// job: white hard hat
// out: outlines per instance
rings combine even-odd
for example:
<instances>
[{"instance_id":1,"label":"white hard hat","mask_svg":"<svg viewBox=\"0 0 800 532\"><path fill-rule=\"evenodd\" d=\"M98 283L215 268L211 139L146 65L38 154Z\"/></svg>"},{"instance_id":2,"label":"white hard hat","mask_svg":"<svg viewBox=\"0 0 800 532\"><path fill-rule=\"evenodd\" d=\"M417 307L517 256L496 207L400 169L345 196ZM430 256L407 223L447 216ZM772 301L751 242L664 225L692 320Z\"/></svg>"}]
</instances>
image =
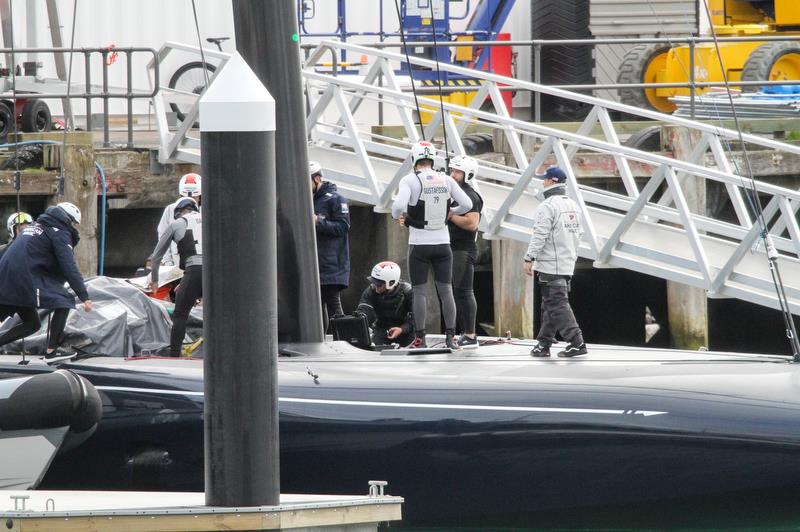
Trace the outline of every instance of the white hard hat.
<instances>
[{"instance_id":1,"label":"white hard hat","mask_svg":"<svg viewBox=\"0 0 800 532\"><path fill-rule=\"evenodd\" d=\"M419 141L414 144L411 149L412 157L412 164L416 165L419 160L426 159L433 161L436 155L436 149L433 144L427 141Z\"/></svg>"},{"instance_id":2,"label":"white hard hat","mask_svg":"<svg viewBox=\"0 0 800 532\"><path fill-rule=\"evenodd\" d=\"M82 216L79 208L75 205L69 202L62 202L56 205L64 211L65 211L71 220L79 224L81 223Z\"/></svg>"},{"instance_id":3,"label":"white hard hat","mask_svg":"<svg viewBox=\"0 0 800 532\"><path fill-rule=\"evenodd\" d=\"M315 161L309 161L309 175L312 179L316 174L322 175L322 169L321 164Z\"/></svg>"},{"instance_id":4,"label":"white hard hat","mask_svg":"<svg viewBox=\"0 0 800 532\"><path fill-rule=\"evenodd\" d=\"M194 197L202 195L202 177L196 173L187 173L180 178L179 185L179 195L186 197Z\"/></svg>"},{"instance_id":5,"label":"white hard hat","mask_svg":"<svg viewBox=\"0 0 800 532\"><path fill-rule=\"evenodd\" d=\"M199 213L199 209L195 199L191 197L187 197L185 198L181 198L175 205L173 212L174 218L177 219L180 217L182 210L189 208Z\"/></svg>"},{"instance_id":6,"label":"white hard hat","mask_svg":"<svg viewBox=\"0 0 800 532\"><path fill-rule=\"evenodd\" d=\"M374 283L385 283L388 290L393 290L397 285L399 283L401 272L400 266L394 262L388 261L378 263L374 266L368 279Z\"/></svg>"},{"instance_id":7,"label":"white hard hat","mask_svg":"<svg viewBox=\"0 0 800 532\"><path fill-rule=\"evenodd\" d=\"M478 164L477 160L471 157L463 155L460 155L453 158L450 163L450 168L459 170L464 172L464 179L467 184L472 184L473 179L477 176L478 168Z\"/></svg>"},{"instance_id":8,"label":"white hard hat","mask_svg":"<svg viewBox=\"0 0 800 532\"><path fill-rule=\"evenodd\" d=\"M14 229L17 225L24 224L28 224L33 223L33 219L30 214L21 211L11 214L7 220L7 229L12 239L15 237Z\"/></svg>"}]
</instances>

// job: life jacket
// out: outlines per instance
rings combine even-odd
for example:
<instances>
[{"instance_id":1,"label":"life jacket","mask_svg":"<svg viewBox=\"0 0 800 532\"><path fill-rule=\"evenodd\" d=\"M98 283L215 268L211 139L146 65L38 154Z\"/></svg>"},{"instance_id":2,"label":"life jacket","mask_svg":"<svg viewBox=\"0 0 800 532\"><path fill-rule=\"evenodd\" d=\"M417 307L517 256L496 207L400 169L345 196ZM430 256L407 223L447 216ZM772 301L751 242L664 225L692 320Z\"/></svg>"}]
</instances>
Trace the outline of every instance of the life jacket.
<instances>
[{"instance_id":1,"label":"life jacket","mask_svg":"<svg viewBox=\"0 0 800 532\"><path fill-rule=\"evenodd\" d=\"M179 266L181 269L185 269L188 258L197 255L202 255L202 235L201 214L197 212L189 212L181 217L187 222L186 231L183 238L177 243L178 252L180 257Z\"/></svg>"},{"instance_id":2,"label":"life jacket","mask_svg":"<svg viewBox=\"0 0 800 532\"><path fill-rule=\"evenodd\" d=\"M451 199L447 181L447 176L443 173L427 169L416 173L421 189L420 195L415 205L409 205L408 210L409 217L416 222L415 227L427 230L440 230L446 225Z\"/></svg>"}]
</instances>

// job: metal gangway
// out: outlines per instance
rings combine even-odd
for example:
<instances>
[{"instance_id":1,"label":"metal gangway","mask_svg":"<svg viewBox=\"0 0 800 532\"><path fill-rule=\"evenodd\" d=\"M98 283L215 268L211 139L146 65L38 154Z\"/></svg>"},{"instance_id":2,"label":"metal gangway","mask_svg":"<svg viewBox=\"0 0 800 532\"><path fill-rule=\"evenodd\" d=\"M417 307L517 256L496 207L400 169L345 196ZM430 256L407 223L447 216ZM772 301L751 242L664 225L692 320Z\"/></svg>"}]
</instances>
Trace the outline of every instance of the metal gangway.
<instances>
[{"instance_id":1,"label":"metal gangway","mask_svg":"<svg viewBox=\"0 0 800 532\"><path fill-rule=\"evenodd\" d=\"M427 138L442 147L445 134L451 155L464 153L462 139L471 126L481 126L501 135L510 148L512 162L505 164L480 160L478 184L485 206L480 228L486 239L529 240L541 182L534 177L548 163L558 164L568 173L568 193L577 201L585 222L585 234L579 250L580 256L592 260L596 267L624 268L703 289L712 297L732 297L780 309L759 224L753 213L752 188L762 202L765 222L773 241L791 312L800 315L800 230L796 215L800 202L800 192L759 181L752 182L739 167L729 146L740 141L739 132L563 90L414 57L409 61L420 67L470 76L480 82L479 90L468 106L440 102L436 94L417 95ZM324 41L306 58L303 72L306 87L309 158L320 162L327 176L348 199L372 205L377 212L387 212L400 179L410 171L409 147L421 137L415 118L417 107L407 79L395 73L406 57L398 53L348 43ZM510 117L502 101L502 90L521 90L553 95L585 103L592 109L575 133ZM688 157L681 160L624 146L608 111L614 110L684 128L695 143ZM191 97L162 89L154 99L162 139L160 161L200 162L199 139L192 136L192 126L197 117L196 104L175 132L169 130L163 113L171 98ZM582 152L605 154L614 161L620 184L617 192L575 180L574 158ZM733 222L693 211L687 192L690 187L714 183L724 188L736 214ZM743 138L750 150L770 150L779 161L780 154L800 155L800 147L745 133ZM359 76L342 75L334 64L342 52L368 58L368 69ZM404 137L385 135L375 126L377 116L398 120ZM634 176L633 167L649 169L646 179ZM589 136L599 123L603 138ZM436 166L444 167L444 149ZM491 101L495 110L486 110L485 101ZM523 146L537 146L529 154ZM225 54L215 54L224 63Z\"/></svg>"}]
</instances>

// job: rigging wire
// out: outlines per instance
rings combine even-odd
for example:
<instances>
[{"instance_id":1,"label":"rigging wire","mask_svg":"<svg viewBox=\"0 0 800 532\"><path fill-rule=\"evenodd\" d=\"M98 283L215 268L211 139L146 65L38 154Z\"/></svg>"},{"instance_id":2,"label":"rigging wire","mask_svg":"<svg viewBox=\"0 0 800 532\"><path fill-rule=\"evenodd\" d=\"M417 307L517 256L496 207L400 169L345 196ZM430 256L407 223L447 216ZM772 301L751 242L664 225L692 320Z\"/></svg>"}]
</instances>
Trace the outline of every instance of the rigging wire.
<instances>
[{"instance_id":1,"label":"rigging wire","mask_svg":"<svg viewBox=\"0 0 800 532\"><path fill-rule=\"evenodd\" d=\"M779 255L775 247L769 232L766 218L758 197L757 187L747 147L743 137L740 121L734 104L729 81L723 60L716 31L710 23L711 32L724 83L728 97L734 122L738 135L746 168L747 176L750 180L750 187L744 189L751 198L751 204L754 209L769 262L769 268L777 294L781 312L786 330L786 334L791 346L794 360L800 362L800 342L798 341L796 329L777 261ZM713 21L708 5L704 3L705 10L709 21Z\"/></svg>"},{"instance_id":2,"label":"rigging wire","mask_svg":"<svg viewBox=\"0 0 800 532\"><path fill-rule=\"evenodd\" d=\"M11 117L14 136L14 185L16 193L16 211L18 214L21 210L21 177L19 161L19 151L18 147L19 139L19 135L17 119L16 64L16 53L14 41L13 4L13 0L9 0L9 16L11 20L10 29L11 53L11 62L10 69L12 76L12 98ZM19 215L16 220L19 221Z\"/></svg>"},{"instance_id":3,"label":"rigging wire","mask_svg":"<svg viewBox=\"0 0 800 532\"><path fill-rule=\"evenodd\" d=\"M69 109L71 109L70 100L71 84L74 48L76 26L77 8L77 0L74 0L73 7L72 26L69 53L69 65L67 75L67 88L65 101ZM69 128L65 126L63 134L62 151L60 159L59 168L60 175L59 182L59 190L60 194L64 194L64 183L65 179L64 172L64 160L66 155L67 141L67 132ZM91 121L91 117L87 117L87 121Z\"/></svg>"},{"instance_id":4,"label":"rigging wire","mask_svg":"<svg viewBox=\"0 0 800 532\"><path fill-rule=\"evenodd\" d=\"M724 137L720 139L723 143L742 185L749 208L759 226L769 261L769 267L776 293L787 336L791 347L794 360L800 362L800 345L798 341L797 334L777 262L778 254L768 230L767 224L762 207L759 200L750 158L747 150L737 112L734 105L730 86L709 7L706 2L703 2L706 15L710 23L711 32L724 83L731 108L735 126L742 149L747 173L750 183L746 183L733 152L730 140ZM667 39L671 49L675 47L664 27L660 17L656 12L651 0L647 0L648 5ZM720 127L723 126L721 114L716 100L712 100ZM689 74L687 69L680 57L676 55L679 64L688 78ZM702 54L696 54L702 65Z\"/></svg>"},{"instance_id":5,"label":"rigging wire","mask_svg":"<svg viewBox=\"0 0 800 532\"><path fill-rule=\"evenodd\" d=\"M748 185L744 178L741 174L736 157L734 155L731 143L727 137L721 137L718 132L718 137L721 143L724 147L735 170L743 189L747 189ZM665 26L661 16L656 10L651 0L648 0L647 4L660 28L661 32L667 40L670 49L677 48ZM690 70L685 63L679 54L673 54L687 80L691 78ZM724 128L724 124L722 119L720 110L716 99L712 99L712 103L717 115L717 121L720 128ZM691 53L693 49L700 67L705 69L706 65L703 63L702 54L696 54L697 47L689 47ZM752 204L752 198L747 194L745 197L750 205L750 212L755 218L757 215L756 209ZM684 12L684 21L689 16Z\"/></svg>"},{"instance_id":6,"label":"rigging wire","mask_svg":"<svg viewBox=\"0 0 800 532\"><path fill-rule=\"evenodd\" d=\"M399 0L394 0L398 19L400 34L410 78L412 91L414 98L420 132L421 140L426 141L424 129L422 123L422 117L414 80L413 73L408 51L403 23L403 19L399 4Z\"/></svg>"},{"instance_id":7,"label":"rigging wire","mask_svg":"<svg viewBox=\"0 0 800 532\"><path fill-rule=\"evenodd\" d=\"M206 63L202 41L200 32L195 0L191 0L192 7L196 34L198 41L198 45L201 57L202 69L205 83L205 87L208 88L209 84L208 64Z\"/></svg>"},{"instance_id":8,"label":"rigging wire","mask_svg":"<svg viewBox=\"0 0 800 532\"><path fill-rule=\"evenodd\" d=\"M431 17L431 26L434 44L433 53L436 66L437 83L443 134L444 138L445 156L445 168L449 168L450 154L448 143L448 135L445 123L445 114L443 105L442 84L440 66L438 58L438 52L439 50L437 44L435 14L433 6L434 0L430 0L429 5Z\"/></svg>"}]
</instances>

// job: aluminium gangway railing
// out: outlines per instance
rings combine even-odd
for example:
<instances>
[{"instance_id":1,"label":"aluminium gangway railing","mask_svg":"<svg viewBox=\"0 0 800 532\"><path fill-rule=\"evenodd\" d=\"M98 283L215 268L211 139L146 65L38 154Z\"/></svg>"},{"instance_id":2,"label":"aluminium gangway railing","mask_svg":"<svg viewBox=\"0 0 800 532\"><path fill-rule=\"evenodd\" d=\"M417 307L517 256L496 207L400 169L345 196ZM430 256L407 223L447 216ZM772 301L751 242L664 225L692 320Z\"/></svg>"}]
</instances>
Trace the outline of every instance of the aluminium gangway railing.
<instances>
[{"instance_id":1,"label":"aluminium gangway railing","mask_svg":"<svg viewBox=\"0 0 800 532\"><path fill-rule=\"evenodd\" d=\"M438 97L419 96L421 114L426 117L425 138L446 136L451 155L464 153L462 138L471 125L479 125L503 135L511 153L511 163L501 164L481 160L478 183L486 205L480 227L485 237L528 241L541 183L533 175L546 163L556 163L568 173L568 192L580 206L586 231L579 250L581 256L594 261L595 266L625 268L708 290L709 296L738 298L774 308L779 306L763 244L759 246L761 231L750 204L753 188L763 204L764 219L774 241L791 312L800 315L800 231L795 214L800 206L800 192L747 178L736 167L728 146L740 141L739 132L541 85L413 57L409 61L419 67L447 71L477 79L481 86L467 107L439 101ZM321 162L328 178L350 199L373 205L377 212L387 212L401 177L410 171L409 147L420 138L414 95L408 91L408 78L397 77L396 68L407 59L403 55L348 43L325 41L308 57L303 72L306 85L309 158ZM623 146L608 112L614 110L685 128L696 141L685 161ZM502 101L501 89L540 92L584 103L592 109L575 133L510 117ZM580 151L605 154L614 160L624 194L576 181L573 160ZM735 222L693 211L687 198L687 186L700 183L719 183L725 190L735 213ZM368 57L369 68L364 76L337 75L335 60L343 51ZM744 133L743 138L750 148L800 155L800 147ZM402 140L372 131L378 107L382 115L392 116L403 126ZM161 160L180 158L180 139L162 146ZM640 188L631 166L650 173ZM603 139L588 136L598 123L603 133ZM486 100L491 101L495 111L484 110ZM331 55L335 66L321 64ZM523 146L537 146L529 155ZM438 165L445 165L442 149Z\"/></svg>"}]
</instances>

